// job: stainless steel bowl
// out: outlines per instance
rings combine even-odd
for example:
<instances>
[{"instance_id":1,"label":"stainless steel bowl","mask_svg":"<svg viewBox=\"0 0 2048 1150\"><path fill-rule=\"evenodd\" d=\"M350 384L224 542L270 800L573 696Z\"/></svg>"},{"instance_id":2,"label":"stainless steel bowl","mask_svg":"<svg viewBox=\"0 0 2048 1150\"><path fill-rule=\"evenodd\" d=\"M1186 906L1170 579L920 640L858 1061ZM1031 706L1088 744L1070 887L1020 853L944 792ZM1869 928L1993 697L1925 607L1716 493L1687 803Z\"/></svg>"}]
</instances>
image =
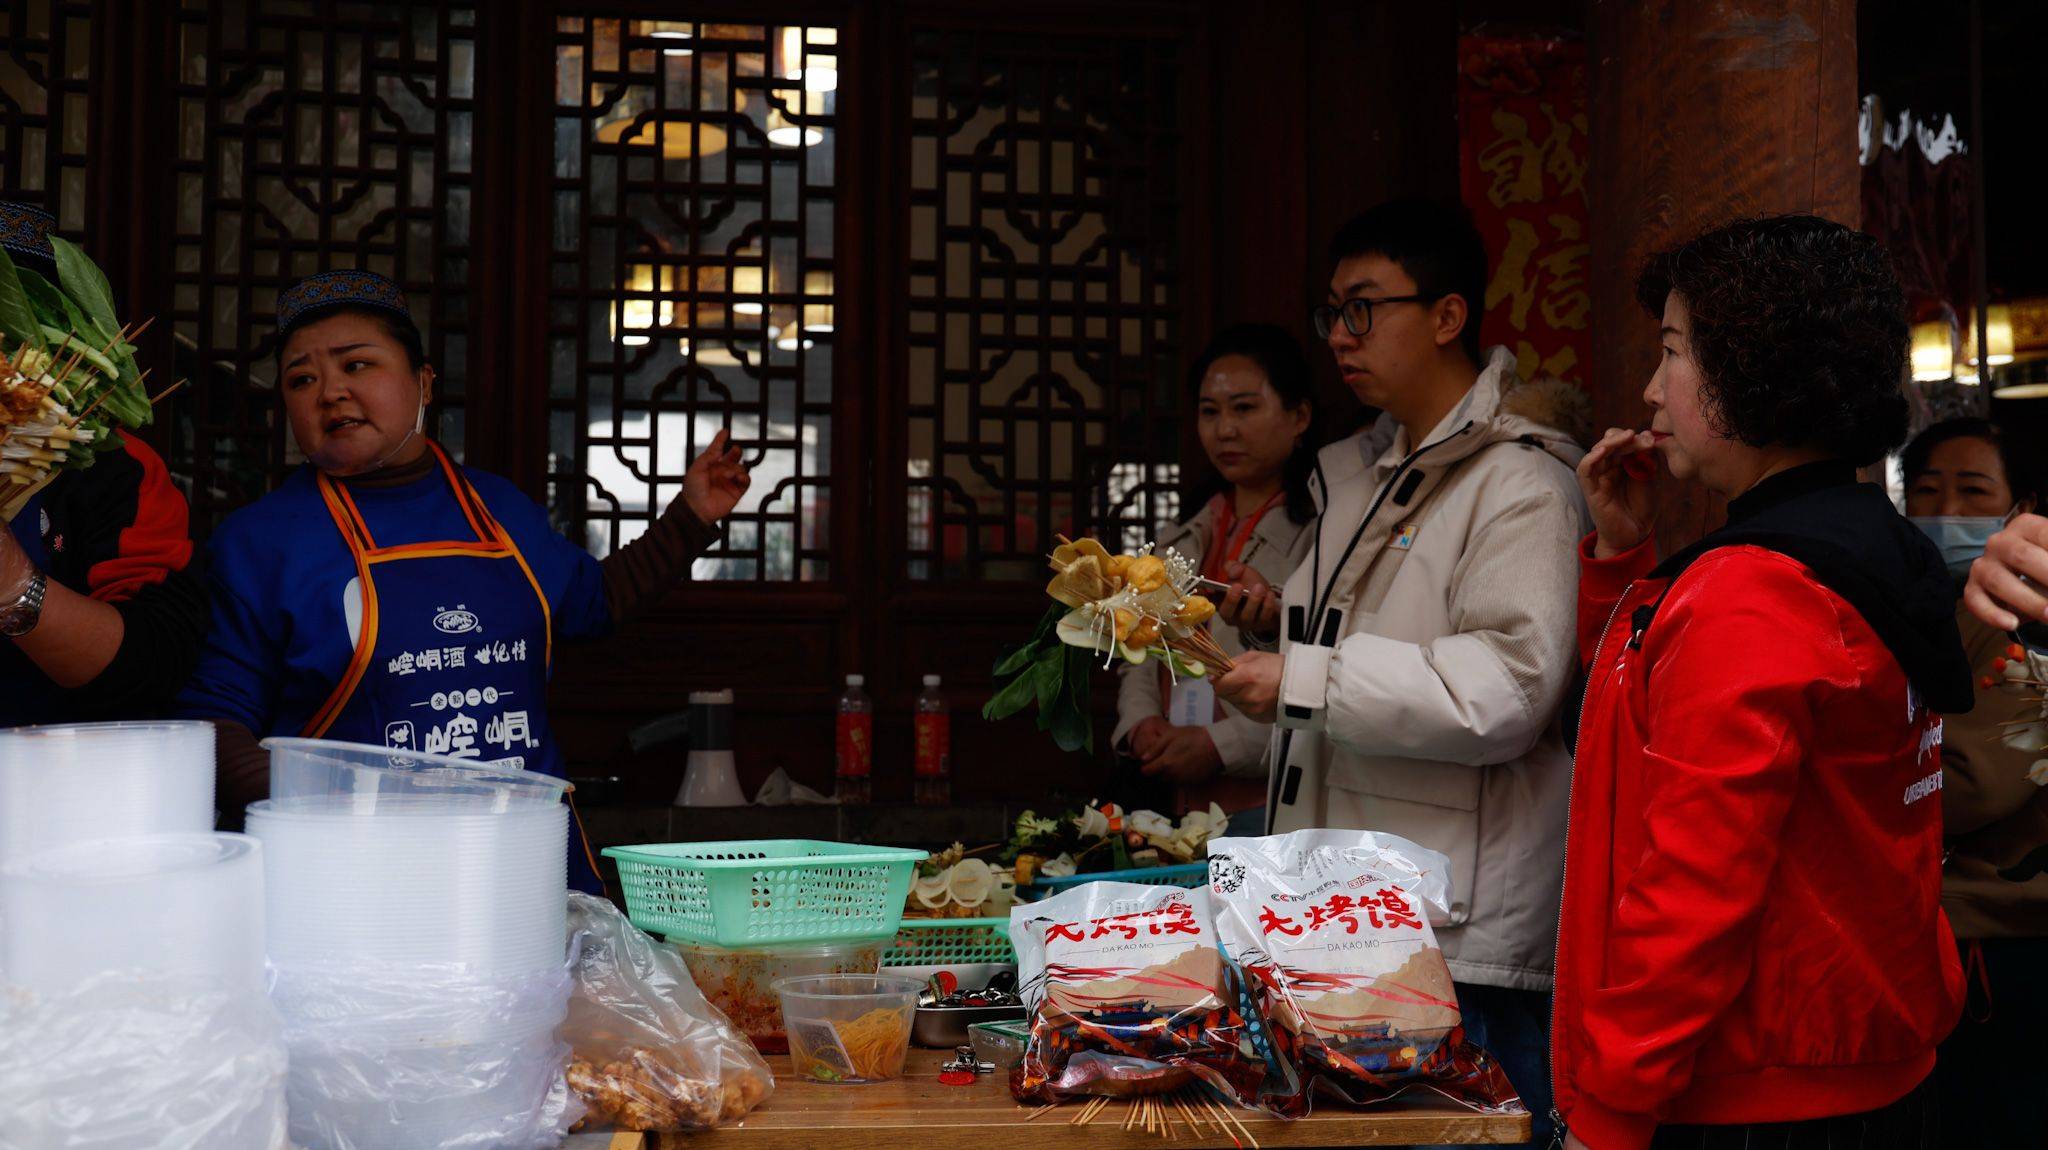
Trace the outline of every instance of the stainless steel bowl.
<instances>
[{"instance_id":1,"label":"stainless steel bowl","mask_svg":"<svg viewBox=\"0 0 2048 1150\"><path fill-rule=\"evenodd\" d=\"M913 1043L923 1047L949 1050L970 1043L969 1025L981 1022L1022 1020L1027 1014L1023 1006L996 1006L991 1007L919 1007L915 1013L912 1035Z\"/></svg>"}]
</instances>

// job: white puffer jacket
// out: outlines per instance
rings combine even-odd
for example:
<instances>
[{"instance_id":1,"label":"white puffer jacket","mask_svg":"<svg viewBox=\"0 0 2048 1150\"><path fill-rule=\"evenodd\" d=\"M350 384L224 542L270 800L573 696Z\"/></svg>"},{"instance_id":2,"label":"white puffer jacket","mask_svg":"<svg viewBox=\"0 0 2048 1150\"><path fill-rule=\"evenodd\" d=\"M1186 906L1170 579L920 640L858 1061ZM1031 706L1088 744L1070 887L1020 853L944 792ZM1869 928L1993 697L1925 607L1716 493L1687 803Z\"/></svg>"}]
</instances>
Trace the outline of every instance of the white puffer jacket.
<instances>
[{"instance_id":1,"label":"white puffer jacket","mask_svg":"<svg viewBox=\"0 0 2048 1150\"><path fill-rule=\"evenodd\" d=\"M1396 833L1451 858L1453 889L1450 926L1438 933L1455 980L1538 991L1550 986L1562 876L1563 841L1571 762L1557 716L1574 674L1577 543L1591 523L1573 471L1582 451L1556 424L1577 393L1554 380L1522 385L1511 352L1496 347L1473 389L1417 449L1391 419L1322 451L1317 544L1285 587L1286 610L1334 608L1334 645L1318 646L1330 614L1319 613L1304 643L1283 632L1284 673L1269 790L1272 833L1314 826Z\"/></svg>"}]
</instances>

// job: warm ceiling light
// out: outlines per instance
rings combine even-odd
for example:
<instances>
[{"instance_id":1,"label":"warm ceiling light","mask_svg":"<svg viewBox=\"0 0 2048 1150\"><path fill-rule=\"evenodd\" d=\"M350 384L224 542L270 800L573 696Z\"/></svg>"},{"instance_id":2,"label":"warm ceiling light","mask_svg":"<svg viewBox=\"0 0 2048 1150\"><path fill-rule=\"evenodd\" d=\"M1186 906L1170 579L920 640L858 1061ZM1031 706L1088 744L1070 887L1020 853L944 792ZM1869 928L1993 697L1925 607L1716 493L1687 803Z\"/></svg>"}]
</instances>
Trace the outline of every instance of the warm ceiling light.
<instances>
[{"instance_id":1,"label":"warm ceiling light","mask_svg":"<svg viewBox=\"0 0 2048 1150\"><path fill-rule=\"evenodd\" d=\"M1954 374L1954 352L1952 330L1946 320L1935 320L1912 325L1910 351L1913 379L1920 382L1932 382L1950 379Z\"/></svg>"},{"instance_id":2,"label":"warm ceiling light","mask_svg":"<svg viewBox=\"0 0 2048 1150\"><path fill-rule=\"evenodd\" d=\"M2010 309L2006 304L1991 305L1986 311L1986 333L1990 353L1988 357L1989 365L1994 367L2013 363L2015 358L2014 335ZM1965 324L1963 334L1964 362L1973 366L1977 364L1976 342L1977 334L1975 319L1973 314Z\"/></svg>"},{"instance_id":3,"label":"warm ceiling light","mask_svg":"<svg viewBox=\"0 0 2048 1150\"><path fill-rule=\"evenodd\" d=\"M772 145L783 147L793 147L819 144L823 139L823 133L819 129L799 126L789 122L780 111L770 111L768 118L767 138Z\"/></svg>"},{"instance_id":4,"label":"warm ceiling light","mask_svg":"<svg viewBox=\"0 0 2048 1150\"><path fill-rule=\"evenodd\" d=\"M2048 382L2029 383L2009 385L1996 388L1992 393L1994 398L2009 400L2048 399Z\"/></svg>"},{"instance_id":5,"label":"warm ceiling light","mask_svg":"<svg viewBox=\"0 0 2048 1150\"><path fill-rule=\"evenodd\" d=\"M785 79L802 79L804 91L818 93L835 91L838 83L835 56L813 54L808 57L804 55L805 29L794 27L784 27L780 39L782 65L781 72Z\"/></svg>"},{"instance_id":6,"label":"warm ceiling light","mask_svg":"<svg viewBox=\"0 0 2048 1150\"><path fill-rule=\"evenodd\" d=\"M732 294L736 297L757 297L749 299L741 299L733 304L732 311L737 314L754 316L764 314L764 305L759 298L763 291L763 277L762 268L758 266L736 266L732 274Z\"/></svg>"}]
</instances>

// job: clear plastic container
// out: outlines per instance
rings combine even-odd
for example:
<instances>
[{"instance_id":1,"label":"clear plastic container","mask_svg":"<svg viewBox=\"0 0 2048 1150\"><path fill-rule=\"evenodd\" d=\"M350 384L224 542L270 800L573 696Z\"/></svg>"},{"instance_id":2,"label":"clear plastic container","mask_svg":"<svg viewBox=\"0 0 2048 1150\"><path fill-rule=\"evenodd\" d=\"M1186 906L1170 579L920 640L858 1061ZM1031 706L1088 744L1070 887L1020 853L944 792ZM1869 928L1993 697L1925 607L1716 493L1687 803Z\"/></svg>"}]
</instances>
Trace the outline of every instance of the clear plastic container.
<instances>
[{"instance_id":1,"label":"clear plastic container","mask_svg":"<svg viewBox=\"0 0 2048 1150\"><path fill-rule=\"evenodd\" d=\"M381 802L393 799L461 797L489 799L499 809L524 803L558 804L569 786L565 780L527 770L372 745L299 738L271 738L260 744L271 754L270 800L353 795L368 814Z\"/></svg>"},{"instance_id":2,"label":"clear plastic container","mask_svg":"<svg viewBox=\"0 0 2048 1150\"><path fill-rule=\"evenodd\" d=\"M917 996L922 986L913 979L883 975L826 975L778 980L774 987L779 997L795 1076L815 1082L850 1084L884 1081L900 1076L908 1052Z\"/></svg>"},{"instance_id":3,"label":"clear plastic container","mask_svg":"<svg viewBox=\"0 0 2048 1150\"><path fill-rule=\"evenodd\" d=\"M774 989L779 980L831 974L875 975L891 939L877 940L732 948L671 941L685 961L696 984L710 1002L763 1053L778 1054L788 1050L780 1003Z\"/></svg>"},{"instance_id":4,"label":"clear plastic container","mask_svg":"<svg viewBox=\"0 0 2048 1150\"><path fill-rule=\"evenodd\" d=\"M128 722L26 727L0 731L0 861L90 840L158 834L207 833L215 829L214 727L206 721L187 722Z\"/></svg>"}]
</instances>

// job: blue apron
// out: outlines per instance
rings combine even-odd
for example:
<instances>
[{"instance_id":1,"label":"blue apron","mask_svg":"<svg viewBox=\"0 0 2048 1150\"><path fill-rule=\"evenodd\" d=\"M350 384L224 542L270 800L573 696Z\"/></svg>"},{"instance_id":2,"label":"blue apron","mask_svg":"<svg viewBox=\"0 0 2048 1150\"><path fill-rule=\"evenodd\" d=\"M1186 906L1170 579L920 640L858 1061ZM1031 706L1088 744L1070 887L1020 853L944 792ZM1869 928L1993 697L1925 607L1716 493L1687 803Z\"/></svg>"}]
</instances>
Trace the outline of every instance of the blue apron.
<instances>
[{"instance_id":1,"label":"blue apron","mask_svg":"<svg viewBox=\"0 0 2048 1150\"><path fill-rule=\"evenodd\" d=\"M565 776L564 756L551 736L546 707L552 641L551 608L522 553L438 445L429 444L475 538L379 547L345 486L320 473L317 487L352 556L361 590L360 621L351 662L333 692L301 731L303 736L380 745ZM573 888L599 894L602 889L577 820L571 820L568 879Z\"/></svg>"},{"instance_id":2,"label":"blue apron","mask_svg":"<svg viewBox=\"0 0 2048 1150\"><path fill-rule=\"evenodd\" d=\"M51 710L59 689L12 641L0 639L0 683L7 686L0 694L0 728L52 721ZM39 570L47 571L50 564L50 552L44 538L46 489L32 496L8 526L29 561Z\"/></svg>"}]
</instances>

